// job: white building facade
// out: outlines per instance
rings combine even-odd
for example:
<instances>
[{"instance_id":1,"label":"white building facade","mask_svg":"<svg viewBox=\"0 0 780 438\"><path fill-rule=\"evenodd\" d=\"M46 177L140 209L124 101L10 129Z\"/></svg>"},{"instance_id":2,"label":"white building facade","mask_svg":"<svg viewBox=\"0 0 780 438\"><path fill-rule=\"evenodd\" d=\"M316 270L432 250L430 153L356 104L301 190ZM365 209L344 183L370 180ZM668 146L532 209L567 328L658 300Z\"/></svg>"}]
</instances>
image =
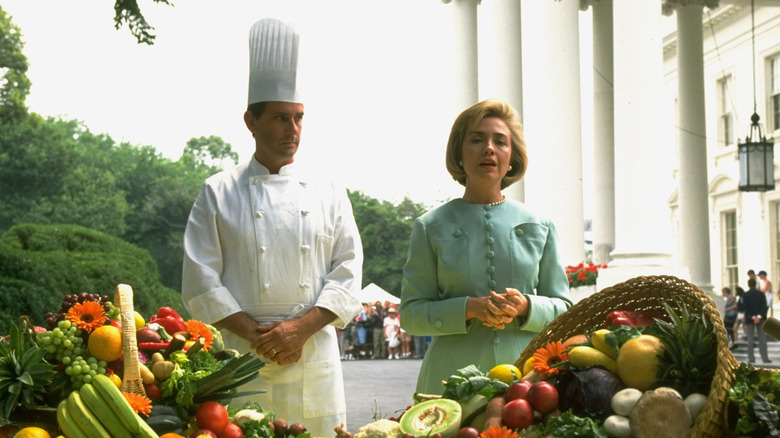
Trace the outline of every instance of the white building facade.
<instances>
[{"instance_id":1,"label":"white building facade","mask_svg":"<svg viewBox=\"0 0 780 438\"><path fill-rule=\"evenodd\" d=\"M753 14L750 0L721 1L713 10L704 9L702 17L703 74L701 78L704 94L704 118L706 127L702 136L694 132L706 149L707 213L706 233L710 243L705 246L686 238L681 222L682 205L679 184L669 198L673 235L679 254L691 250L709 254L710 276L716 294L723 287L746 287L748 269L765 270L776 291L780 283L780 183L776 183L777 189L763 192L739 192L740 171L738 157L738 143L746 140L754 111L759 114L764 135L775 143L775 152L780 141L780 2L755 0ZM677 155L684 158L691 147L683 138L693 134L681 122L691 111L689 106L686 111L681 107L682 94L687 88L679 85L695 79L679 67L684 54L680 47L681 30L677 28L666 33L664 39L664 81L670 104L679 122L673 127ZM675 180L679 182L683 173L682 160L674 171ZM780 175L775 163L775 176Z\"/></svg>"}]
</instances>

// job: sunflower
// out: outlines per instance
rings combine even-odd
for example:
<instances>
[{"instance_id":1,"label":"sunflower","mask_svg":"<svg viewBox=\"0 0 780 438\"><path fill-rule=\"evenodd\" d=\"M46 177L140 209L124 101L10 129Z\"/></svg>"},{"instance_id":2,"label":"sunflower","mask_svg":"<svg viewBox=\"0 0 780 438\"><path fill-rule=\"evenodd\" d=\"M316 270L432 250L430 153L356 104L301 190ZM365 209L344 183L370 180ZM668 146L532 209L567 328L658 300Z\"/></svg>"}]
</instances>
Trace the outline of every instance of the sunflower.
<instances>
[{"instance_id":1,"label":"sunflower","mask_svg":"<svg viewBox=\"0 0 780 438\"><path fill-rule=\"evenodd\" d=\"M559 369L558 364L559 364L568 360L568 356L561 342L559 341L548 343L545 347L539 348L533 355L534 360L533 362L534 370L538 372L541 378L545 379L550 376L558 373Z\"/></svg>"},{"instance_id":2,"label":"sunflower","mask_svg":"<svg viewBox=\"0 0 780 438\"><path fill-rule=\"evenodd\" d=\"M509 429L505 426L501 426L493 425L486 430L480 433L479 438L520 438L518 434L513 430Z\"/></svg>"},{"instance_id":3,"label":"sunflower","mask_svg":"<svg viewBox=\"0 0 780 438\"><path fill-rule=\"evenodd\" d=\"M97 301L88 300L80 303L77 303L70 308L66 315L66 320L67 319L77 326L77 328L82 329L88 333L91 333L94 329L104 325L109 318L105 315L103 306Z\"/></svg>"},{"instance_id":4,"label":"sunflower","mask_svg":"<svg viewBox=\"0 0 780 438\"><path fill-rule=\"evenodd\" d=\"M187 321L186 320L185 324L190 335L190 340L198 341L201 337L205 340L204 344L203 349L207 351L211 350L214 338L214 336L210 329L202 322L198 320L191 319Z\"/></svg>"},{"instance_id":5,"label":"sunflower","mask_svg":"<svg viewBox=\"0 0 780 438\"><path fill-rule=\"evenodd\" d=\"M152 407L150 399L142 395L136 393L123 391L123 395L129 403L134 411L139 414L144 413L147 417L151 413Z\"/></svg>"}]
</instances>

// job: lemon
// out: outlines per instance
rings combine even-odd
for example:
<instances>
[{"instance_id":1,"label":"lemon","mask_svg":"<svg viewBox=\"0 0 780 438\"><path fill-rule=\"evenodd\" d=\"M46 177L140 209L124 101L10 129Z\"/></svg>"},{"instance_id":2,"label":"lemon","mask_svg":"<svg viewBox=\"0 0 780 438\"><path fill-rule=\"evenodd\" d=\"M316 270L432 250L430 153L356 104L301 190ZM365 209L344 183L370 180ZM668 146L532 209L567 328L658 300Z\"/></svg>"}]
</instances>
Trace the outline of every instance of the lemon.
<instances>
[{"instance_id":1,"label":"lemon","mask_svg":"<svg viewBox=\"0 0 780 438\"><path fill-rule=\"evenodd\" d=\"M143 317L139 312L135 311L134 314L134 318L135 326L136 330L145 327L146 323L145 319Z\"/></svg>"},{"instance_id":2,"label":"lemon","mask_svg":"<svg viewBox=\"0 0 780 438\"><path fill-rule=\"evenodd\" d=\"M534 370L534 360L533 356L530 356L524 363L522 372L524 376Z\"/></svg>"},{"instance_id":3,"label":"lemon","mask_svg":"<svg viewBox=\"0 0 780 438\"><path fill-rule=\"evenodd\" d=\"M50 434L45 430L41 428L37 427L26 427L20 430L13 436L16 438L50 438Z\"/></svg>"},{"instance_id":4,"label":"lemon","mask_svg":"<svg viewBox=\"0 0 780 438\"><path fill-rule=\"evenodd\" d=\"M663 355L664 349L662 341L656 337L651 335L641 335L637 337L625 342L619 351L616 362L617 364L617 374L626 386L644 391L650 389L658 375L660 364L659 356Z\"/></svg>"},{"instance_id":5,"label":"lemon","mask_svg":"<svg viewBox=\"0 0 780 438\"><path fill-rule=\"evenodd\" d=\"M120 377L115 373L114 373L109 376L109 379L113 382L116 387L121 389L122 387L122 381Z\"/></svg>"},{"instance_id":6,"label":"lemon","mask_svg":"<svg viewBox=\"0 0 780 438\"><path fill-rule=\"evenodd\" d=\"M488 374L488 378L492 379L496 379L508 384L509 384L516 380L519 380L522 375L522 371L513 364L499 364L494 367L490 370Z\"/></svg>"}]
</instances>

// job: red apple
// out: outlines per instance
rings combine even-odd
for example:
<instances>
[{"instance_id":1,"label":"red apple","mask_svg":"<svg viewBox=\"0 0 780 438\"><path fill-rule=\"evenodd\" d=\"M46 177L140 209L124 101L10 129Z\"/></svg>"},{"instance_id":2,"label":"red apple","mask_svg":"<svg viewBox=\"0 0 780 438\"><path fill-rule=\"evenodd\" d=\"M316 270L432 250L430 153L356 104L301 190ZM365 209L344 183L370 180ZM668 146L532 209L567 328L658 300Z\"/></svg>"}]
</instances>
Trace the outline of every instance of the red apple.
<instances>
[{"instance_id":1,"label":"red apple","mask_svg":"<svg viewBox=\"0 0 780 438\"><path fill-rule=\"evenodd\" d=\"M546 381L540 381L535 383L534 383L528 391L528 396L527 398L533 408L543 414L545 414L554 410L558 407L559 397L558 391L556 389L552 384Z\"/></svg>"},{"instance_id":2,"label":"red apple","mask_svg":"<svg viewBox=\"0 0 780 438\"><path fill-rule=\"evenodd\" d=\"M502 410L502 422L508 427L512 429L523 429L533 424L534 414L531 404L526 399L516 399L506 403Z\"/></svg>"},{"instance_id":3,"label":"red apple","mask_svg":"<svg viewBox=\"0 0 780 438\"><path fill-rule=\"evenodd\" d=\"M467 427L462 427L457 433L455 437L456 438L478 438L480 434L479 430L473 427Z\"/></svg>"},{"instance_id":4,"label":"red apple","mask_svg":"<svg viewBox=\"0 0 780 438\"><path fill-rule=\"evenodd\" d=\"M116 319L112 319L109 324L118 328L121 330L122 329L122 325L121 320Z\"/></svg>"},{"instance_id":5,"label":"red apple","mask_svg":"<svg viewBox=\"0 0 780 438\"><path fill-rule=\"evenodd\" d=\"M533 383L527 380L520 380L509 385L505 395L506 402L518 399L527 399L528 392Z\"/></svg>"},{"instance_id":6,"label":"red apple","mask_svg":"<svg viewBox=\"0 0 780 438\"><path fill-rule=\"evenodd\" d=\"M159 385L154 383L152 384L144 385L144 387L147 397L153 400L158 400L162 398L162 391Z\"/></svg>"}]
</instances>

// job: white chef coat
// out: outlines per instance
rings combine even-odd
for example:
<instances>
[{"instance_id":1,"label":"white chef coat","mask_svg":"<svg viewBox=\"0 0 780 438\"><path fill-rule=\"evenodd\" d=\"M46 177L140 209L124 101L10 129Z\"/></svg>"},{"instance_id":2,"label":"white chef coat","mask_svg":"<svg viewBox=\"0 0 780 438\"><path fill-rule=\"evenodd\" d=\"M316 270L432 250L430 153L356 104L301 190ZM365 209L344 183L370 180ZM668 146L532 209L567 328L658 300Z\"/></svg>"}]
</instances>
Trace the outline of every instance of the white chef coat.
<instances>
[{"instance_id":1,"label":"white chef coat","mask_svg":"<svg viewBox=\"0 0 780 438\"><path fill-rule=\"evenodd\" d=\"M240 389L264 389L267 393L249 398L291 423L300 422L315 436L333 436L333 428L347 422L342 371L334 326L344 328L363 307L357 295L361 285L362 245L346 191L328 183L315 182L298 173L296 163L282 167L278 174L272 174L253 158L248 163L210 177L203 185L191 211L185 233L182 294L184 303L194 318L211 324L239 311L245 311L260 324L296 318L315 306L331 310L338 318L321 330L305 343L301 360L293 365L281 366L268 362L260 372L261 376ZM250 351L248 342L229 332L223 331L226 346L242 352Z\"/></svg>"}]
</instances>

